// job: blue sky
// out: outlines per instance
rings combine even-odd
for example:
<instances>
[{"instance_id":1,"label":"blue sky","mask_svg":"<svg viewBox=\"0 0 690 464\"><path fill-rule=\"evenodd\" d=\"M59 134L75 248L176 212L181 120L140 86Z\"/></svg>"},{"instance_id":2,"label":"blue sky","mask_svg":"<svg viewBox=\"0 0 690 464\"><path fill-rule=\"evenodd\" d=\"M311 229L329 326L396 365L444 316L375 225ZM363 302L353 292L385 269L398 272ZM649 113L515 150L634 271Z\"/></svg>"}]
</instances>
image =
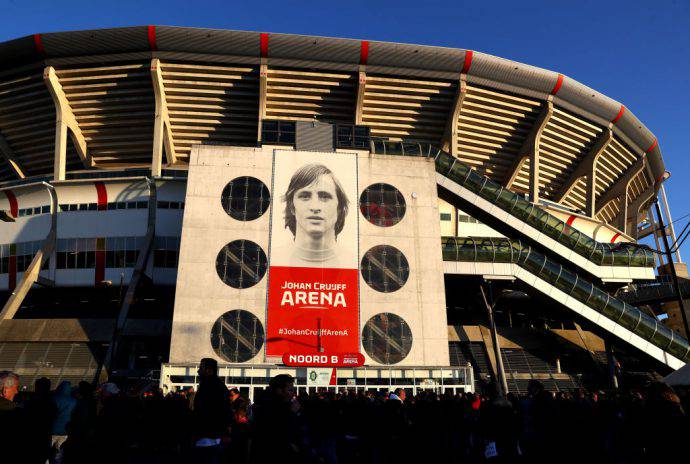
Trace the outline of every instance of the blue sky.
<instances>
[{"instance_id":1,"label":"blue sky","mask_svg":"<svg viewBox=\"0 0 690 464\"><path fill-rule=\"evenodd\" d=\"M472 49L561 72L625 104L658 137L667 168L673 175L666 185L674 219L690 213L690 49L690 1L652 1L510 1L476 2L425 0L321 2L314 1L266 0L248 2L187 0L149 1L120 0L104 2L94 1L0 0L0 14L3 18L0 41L39 32L151 24L235 29L307 34L436 45ZM690 259L689 242L684 248L684 259ZM677 222L682 227L688 218Z\"/></svg>"}]
</instances>

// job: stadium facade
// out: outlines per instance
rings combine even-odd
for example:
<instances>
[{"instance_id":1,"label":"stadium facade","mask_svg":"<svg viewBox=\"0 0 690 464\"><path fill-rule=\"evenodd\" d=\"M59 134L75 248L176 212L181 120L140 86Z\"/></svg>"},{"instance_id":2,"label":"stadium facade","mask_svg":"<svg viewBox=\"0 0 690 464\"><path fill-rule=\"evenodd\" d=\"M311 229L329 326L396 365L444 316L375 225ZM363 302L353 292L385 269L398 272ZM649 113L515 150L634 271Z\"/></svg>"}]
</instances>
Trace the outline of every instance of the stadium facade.
<instances>
[{"instance_id":1,"label":"stadium facade","mask_svg":"<svg viewBox=\"0 0 690 464\"><path fill-rule=\"evenodd\" d=\"M671 298L644 298L644 290L665 288L656 274L668 274L669 262L637 241L649 236L675 238L672 226L659 233L651 210L658 197L664 202L667 223L671 223L662 183L668 177L656 138L626 107L564 75L469 50L281 34L147 26L115 29L38 34L0 44L0 212L0 290L4 304L0 318L0 369L14 370L27 385L37 377L78 380L106 375L146 379L158 370L164 387L195 384L195 364L202 357L218 358L227 382L251 390L279 371L296 374L299 386L317 385L325 371L309 367L339 362L322 384L352 388L477 388L495 382L520 393L532 378L555 390L616 381L629 382L680 368L690 357L678 305ZM290 353L302 360L302 367L284 365ZM672 265L681 272L680 254Z\"/></svg>"}]
</instances>

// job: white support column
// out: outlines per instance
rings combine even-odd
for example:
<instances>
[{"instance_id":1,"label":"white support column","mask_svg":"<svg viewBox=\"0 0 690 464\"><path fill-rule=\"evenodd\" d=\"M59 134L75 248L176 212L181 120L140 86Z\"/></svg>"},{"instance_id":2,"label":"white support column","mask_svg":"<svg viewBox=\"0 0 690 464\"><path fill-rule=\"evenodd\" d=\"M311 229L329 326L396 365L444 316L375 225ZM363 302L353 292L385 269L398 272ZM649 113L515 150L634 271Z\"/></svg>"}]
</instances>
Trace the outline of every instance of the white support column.
<instances>
[{"instance_id":1,"label":"white support column","mask_svg":"<svg viewBox=\"0 0 690 464\"><path fill-rule=\"evenodd\" d=\"M560 203L564 198L568 196L577 183L580 178L587 177L586 192L586 201L585 210L588 216L593 217L595 207L596 185L596 170L598 159L605 151L613 139L612 125L610 123L608 127L603 130L592 147L566 181L563 185L558 193L554 198L555 201Z\"/></svg>"},{"instance_id":2,"label":"white support column","mask_svg":"<svg viewBox=\"0 0 690 464\"><path fill-rule=\"evenodd\" d=\"M640 208L653 198L656 192L653 185L649 185L636 199L631 202L628 209L627 222L631 223L630 235L637 240L638 238L638 225L640 221Z\"/></svg>"},{"instance_id":3,"label":"white support column","mask_svg":"<svg viewBox=\"0 0 690 464\"><path fill-rule=\"evenodd\" d=\"M267 93L267 77L268 75L267 58L262 57L260 63L260 76L259 83L260 81L259 95L258 130L257 139L260 144L262 140L262 125L266 115Z\"/></svg>"},{"instance_id":4,"label":"white support column","mask_svg":"<svg viewBox=\"0 0 690 464\"><path fill-rule=\"evenodd\" d=\"M26 177L24 171L19 163L16 158L13 151L1 133L0 136L0 154L6 161L10 167L17 177L17 178L22 179Z\"/></svg>"},{"instance_id":5,"label":"white support column","mask_svg":"<svg viewBox=\"0 0 690 464\"><path fill-rule=\"evenodd\" d=\"M176 164L177 160L167 104L163 79L159 58L154 58L151 62L151 75L156 104L155 113L153 145L152 162L151 170L153 178L161 175L162 167L163 151L165 148L166 161L168 165Z\"/></svg>"},{"instance_id":6,"label":"white support column","mask_svg":"<svg viewBox=\"0 0 690 464\"><path fill-rule=\"evenodd\" d=\"M459 78L453 104L448 115L443 138L442 149L457 157L458 121L467 91L466 74L462 73Z\"/></svg>"},{"instance_id":7,"label":"white support column","mask_svg":"<svg viewBox=\"0 0 690 464\"><path fill-rule=\"evenodd\" d=\"M44 81L51 95L55 105L56 115L55 149L54 166L54 180L64 180L65 176L67 141L68 130L71 136L79 157L86 168L93 168L93 162L90 155L87 150L87 144L79 126L66 96L53 67L49 66L44 69Z\"/></svg>"},{"instance_id":8,"label":"white support column","mask_svg":"<svg viewBox=\"0 0 690 464\"><path fill-rule=\"evenodd\" d=\"M506 188L511 188L524 164L529 159L530 161L530 200L535 203L539 201L540 156L539 155L539 146L542 134L553 112L552 95L543 107L531 130L518 153L508 177L503 183Z\"/></svg>"},{"instance_id":9,"label":"white support column","mask_svg":"<svg viewBox=\"0 0 690 464\"><path fill-rule=\"evenodd\" d=\"M362 125L364 100L366 88L366 65L360 65L359 72L357 96L355 111L355 125Z\"/></svg>"},{"instance_id":10,"label":"white support column","mask_svg":"<svg viewBox=\"0 0 690 464\"><path fill-rule=\"evenodd\" d=\"M637 175L643 170L645 169L645 158L641 158L632 166L605 192L602 195L596 202L595 212L594 216L597 216L608 203L618 198L622 198L621 211L627 208L628 195L627 194L628 188Z\"/></svg>"},{"instance_id":11,"label":"white support column","mask_svg":"<svg viewBox=\"0 0 690 464\"><path fill-rule=\"evenodd\" d=\"M667 220L667 226L669 230L669 234L674 245L677 239L670 210L666 194L664 185L662 184L660 189L662 202L663 202L664 210ZM677 262L682 262L679 250L676 250L675 254Z\"/></svg>"}]
</instances>

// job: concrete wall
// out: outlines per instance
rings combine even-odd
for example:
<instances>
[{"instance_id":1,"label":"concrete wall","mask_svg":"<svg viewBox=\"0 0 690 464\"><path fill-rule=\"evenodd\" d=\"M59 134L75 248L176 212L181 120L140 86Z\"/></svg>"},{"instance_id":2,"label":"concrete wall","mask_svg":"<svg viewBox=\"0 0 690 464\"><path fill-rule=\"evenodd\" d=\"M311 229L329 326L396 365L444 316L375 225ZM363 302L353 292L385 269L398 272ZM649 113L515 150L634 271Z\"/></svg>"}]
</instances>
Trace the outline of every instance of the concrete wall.
<instances>
[{"instance_id":1,"label":"concrete wall","mask_svg":"<svg viewBox=\"0 0 690 464\"><path fill-rule=\"evenodd\" d=\"M196 362L202 357L213 357L221 361L212 348L210 336L213 324L225 312L236 309L250 311L266 327L265 315L267 283L266 275L258 284L246 289L235 289L223 283L216 273L215 262L218 252L229 242L239 239L251 240L268 252L270 219L268 212L256 220L245 222L234 220L223 210L220 200L222 191L228 182L239 176L254 176L270 188L272 172L272 150L268 148L258 149L203 146L193 148L190 163L178 274L170 356L170 362ZM359 260L371 247L384 244L394 246L404 253L410 266L410 276L403 288L391 293L381 293L371 288L360 275L360 338L362 328L372 316L384 312L397 314L409 324L413 337L411 352L399 365L440 366L449 364L443 273L439 236L440 228L435 172L432 160L417 158L382 156L359 153L359 193L371 184L383 182L394 186L403 194L407 207L405 217L396 225L389 227L374 226L360 215ZM247 363L260 364L265 362L264 348ZM363 351L368 366L377 364Z\"/></svg>"}]
</instances>

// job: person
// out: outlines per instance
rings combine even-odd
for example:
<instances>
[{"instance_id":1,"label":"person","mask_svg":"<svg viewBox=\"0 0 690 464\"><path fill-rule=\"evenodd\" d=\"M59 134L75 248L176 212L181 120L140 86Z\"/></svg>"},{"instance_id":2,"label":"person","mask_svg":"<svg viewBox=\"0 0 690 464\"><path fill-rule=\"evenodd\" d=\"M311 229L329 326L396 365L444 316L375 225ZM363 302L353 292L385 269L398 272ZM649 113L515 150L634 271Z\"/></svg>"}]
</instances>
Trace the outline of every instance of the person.
<instances>
[{"instance_id":1,"label":"person","mask_svg":"<svg viewBox=\"0 0 690 464\"><path fill-rule=\"evenodd\" d=\"M258 398L252 409L253 413L253 438L251 446L251 457L253 463L260 464L281 462L285 464L315 461L314 457L306 445L305 440L306 435L298 415L299 405L295 397L294 378L288 374L281 374L271 378L267 391Z\"/></svg>"},{"instance_id":2,"label":"person","mask_svg":"<svg viewBox=\"0 0 690 464\"><path fill-rule=\"evenodd\" d=\"M235 462L242 463L246 462L248 452L249 434L248 414L249 402L240 392L238 388L230 388L229 393L231 402L232 416L231 435L230 452L231 462Z\"/></svg>"},{"instance_id":3,"label":"person","mask_svg":"<svg viewBox=\"0 0 690 464\"><path fill-rule=\"evenodd\" d=\"M67 426L78 401L72 395L71 383L63 380L53 394L53 398L56 408L56 416L52 424L51 463L61 463L63 458L63 445L67 438Z\"/></svg>"},{"instance_id":4,"label":"person","mask_svg":"<svg viewBox=\"0 0 690 464\"><path fill-rule=\"evenodd\" d=\"M316 263L328 268L338 268L344 266L342 254L337 243L338 236L344 228L349 206L349 201L341 185L330 169L320 164L307 164L296 171L292 177L283 199L286 204L284 214L285 226L293 234L294 248L290 257L290 265L296 267L313 267Z\"/></svg>"},{"instance_id":5,"label":"person","mask_svg":"<svg viewBox=\"0 0 690 464\"><path fill-rule=\"evenodd\" d=\"M12 455L13 451L19 452L18 446L20 436L23 432L20 426L21 412L14 401L15 397L19 390L19 378L15 373L4 371L0 373L0 424L3 424L0 434L0 449L8 455Z\"/></svg>"},{"instance_id":6,"label":"person","mask_svg":"<svg viewBox=\"0 0 690 464\"><path fill-rule=\"evenodd\" d=\"M395 463L400 462L408 462L410 455L408 452L410 422L405 402L407 396L406 391L402 388L396 388L393 392L389 394L388 398L384 404L384 420L386 449L382 456L385 462Z\"/></svg>"},{"instance_id":7,"label":"person","mask_svg":"<svg viewBox=\"0 0 690 464\"><path fill-rule=\"evenodd\" d=\"M41 377L35 381L33 394L29 398L24 407L24 418L26 422L27 429L26 430L27 434L24 440L25 444L25 463L31 463L44 464L49 458L51 448L52 426L57 413L57 408L51 396L51 381L45 377Z\"/></svg>"},{"instance_id":8,"label":"person","mask_svg":"<svg viewBox=\"0 0 690 464\"><path fill-rule=\"evenodd\" d=\"M86 381L80 381L77 388L77 396L76 403L66 428L68 437L63 446L64 456L64 462L73 463L88 463L92 458L94 435L94 431L97 419L97 403L94 397L94 388L92 384Z\"/></svg>"},{"instance_id":9,"label":"person","mask_svg":"<svg viewBox=\"0 0 690 464\"><path fill-rule=\"evenodd\" d=\"M194 451L197 463L214 464L219 463L222 455L222 441L229 436L232 413L230 406L229 392L223 381L218 376L218 365L216 360L211 358L202 358L198 369L199 383L198 390L194 398L192 418L193 422L193 437Z\"/></svg>"}]
</instances>

